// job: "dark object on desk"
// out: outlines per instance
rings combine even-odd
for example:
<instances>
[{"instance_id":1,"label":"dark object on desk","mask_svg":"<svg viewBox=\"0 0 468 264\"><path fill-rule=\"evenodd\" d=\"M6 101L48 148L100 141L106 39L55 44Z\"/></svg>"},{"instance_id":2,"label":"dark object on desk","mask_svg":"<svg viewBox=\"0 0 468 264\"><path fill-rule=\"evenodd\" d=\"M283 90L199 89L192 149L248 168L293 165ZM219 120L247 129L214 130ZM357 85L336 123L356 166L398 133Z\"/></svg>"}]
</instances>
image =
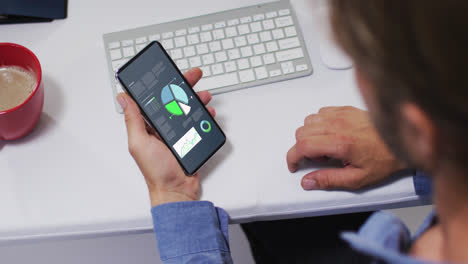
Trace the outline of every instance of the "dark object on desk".
<instances>
[{"instance_id":1,"label":"dark object on desk","mask_svg":"<svg viewBox=\"0 0 468 264\"><path fill-rule=\"evenodd\" d=\"M67 17L67 12L68 0L0 0L0 24L24 23L39 22L49 22L55 19L62 19Z\"/></svg>"}]
</instances>

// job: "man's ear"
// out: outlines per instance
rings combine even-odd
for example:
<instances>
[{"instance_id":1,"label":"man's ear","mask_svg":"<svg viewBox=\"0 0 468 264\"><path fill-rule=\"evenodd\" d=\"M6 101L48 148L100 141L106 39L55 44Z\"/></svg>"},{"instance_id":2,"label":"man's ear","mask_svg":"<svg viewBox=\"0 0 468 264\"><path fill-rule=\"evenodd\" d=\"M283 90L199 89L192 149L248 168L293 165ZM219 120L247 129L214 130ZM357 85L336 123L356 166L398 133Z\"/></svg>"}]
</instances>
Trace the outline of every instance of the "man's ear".
<instances>
[{"instance_id":1,"label":"man's ear","mask_svg":"<svg viewBox=\"0 0 468 264\"><path fill-rule=\"evenodd\" d=\"M429 118L429 115L418 106L413 103L403 103L400 108L402 121L400 127L401 131L401 135L404 141L408 151L411 156L410 158L424 170L433 171L438 165L439 155L438 157L439 145L438 132L432 119Z\"/></svg>"}]
</instances>

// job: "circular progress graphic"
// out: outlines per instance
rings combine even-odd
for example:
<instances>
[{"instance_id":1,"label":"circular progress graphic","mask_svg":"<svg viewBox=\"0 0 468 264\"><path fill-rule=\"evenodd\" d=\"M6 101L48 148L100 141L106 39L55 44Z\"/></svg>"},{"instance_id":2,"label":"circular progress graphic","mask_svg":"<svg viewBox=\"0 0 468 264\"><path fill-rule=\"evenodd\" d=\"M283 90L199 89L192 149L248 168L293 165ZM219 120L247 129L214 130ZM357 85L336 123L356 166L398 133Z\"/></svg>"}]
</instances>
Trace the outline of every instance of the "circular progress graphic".
<instances>
[{"instance_id":1,"label":"circular progress graphic","mask_svg":"<svg viewBox=\"0 0 468 264\"><path fill-rule=\"evenodd\" d=\"M180 86L173 84L169 84L162 89L161 95L161 99L163 104L168 112L173 115L177 116L186 115L190 112L191 108L188 104L188 97L184 90Z\"/></svg>"},{"instance_id":2,"label":"circular progress graphic","mask_svg":"<svg viewBox=\"0 0 468 264\"><path fill-rule=\"evenodd\" d=\"M211 130L211 125L208 121L204 120L202 122L201 120L200 126L201 130L206 133L210 132Z\"/></svg>"}]
</instances>

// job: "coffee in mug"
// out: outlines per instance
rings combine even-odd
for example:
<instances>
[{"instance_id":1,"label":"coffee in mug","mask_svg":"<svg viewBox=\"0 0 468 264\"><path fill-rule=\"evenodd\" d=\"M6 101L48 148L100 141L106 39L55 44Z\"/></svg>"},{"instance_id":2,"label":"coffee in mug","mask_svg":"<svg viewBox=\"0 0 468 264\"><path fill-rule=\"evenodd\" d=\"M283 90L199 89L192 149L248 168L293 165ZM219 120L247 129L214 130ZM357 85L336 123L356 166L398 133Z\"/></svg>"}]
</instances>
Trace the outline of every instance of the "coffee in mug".
<instances>
[{"instance_id":1,"label":"coffee in mug","mask_svg":"<svg viewBox=\"0 0 468 264\"><path fill-rule=\"evenodd\" d=\"M44 103L44 85L42 79L42 70L38 59L33 52L23 46L13 43L0 43L0 141L5 140L13 140L21 138L31 132L39 120L41 115Z\"/></svg>"},{"instance_id":2,"label":"coffee in mug","mask_svg":"<svg viewBox=\"0 0 468 264\"><path fill-rule=\"evenodd\" d=\"M21 104L31 95L37 84L37 80L35 77L34 73L28 71L20 67L16 66L2 66L0 69L0 111L11 109Z\"/></svg>"}]
</instances>

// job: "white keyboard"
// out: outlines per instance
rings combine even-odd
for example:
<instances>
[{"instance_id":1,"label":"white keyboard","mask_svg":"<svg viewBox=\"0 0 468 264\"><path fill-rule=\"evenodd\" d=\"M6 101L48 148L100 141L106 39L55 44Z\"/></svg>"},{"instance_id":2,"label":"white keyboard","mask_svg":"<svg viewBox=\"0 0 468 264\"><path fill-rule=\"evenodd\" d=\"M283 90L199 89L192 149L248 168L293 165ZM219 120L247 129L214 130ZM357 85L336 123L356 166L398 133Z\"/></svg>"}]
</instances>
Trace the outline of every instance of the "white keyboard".
<instances>
[{"instance_id":1,"label":"white keyboard","mask_svg":"<svg viewBox=\"0 0 468 264\"><path fill-rule=\"evenodd\" d=\"M215 94L308 75L312 74L312 67L297 20L288 0L281 1L235 9L207 15L106 34L103 35L108 64L109 74L112 82L114 99L117 111L123 112L115 99L116 94L123 90L115 78L115 72L131 58L153 40L160 42L182 72L194 67L199 67L203 72L203 77L194 88L197 91L208 90Z\"/></svg>"}]
</instances>

